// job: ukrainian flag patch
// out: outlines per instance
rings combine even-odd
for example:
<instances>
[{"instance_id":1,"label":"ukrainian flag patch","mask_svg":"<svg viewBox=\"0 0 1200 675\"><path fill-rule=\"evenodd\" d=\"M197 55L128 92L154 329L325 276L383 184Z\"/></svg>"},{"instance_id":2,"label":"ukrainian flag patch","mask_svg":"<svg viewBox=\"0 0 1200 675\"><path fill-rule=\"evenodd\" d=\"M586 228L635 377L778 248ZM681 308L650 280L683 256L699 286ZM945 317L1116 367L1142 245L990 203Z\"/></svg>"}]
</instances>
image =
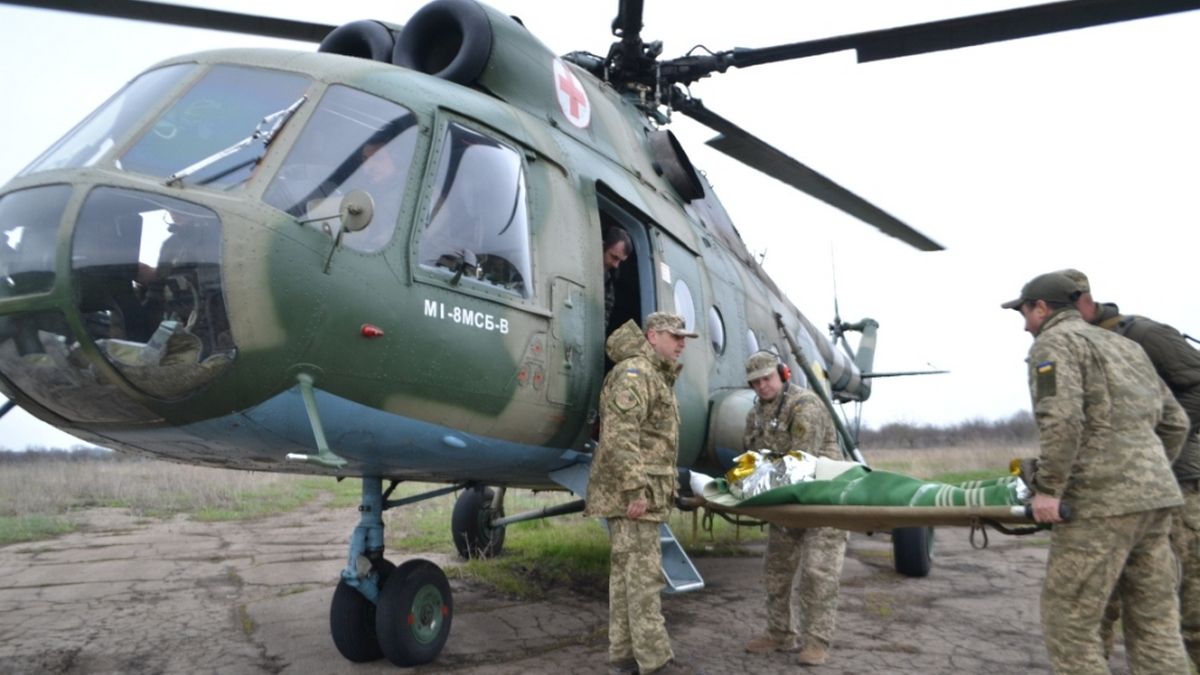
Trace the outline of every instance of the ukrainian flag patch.
<instances>
[{"instance_id":1,"label":"ukrainian flag patch","mask_svg":"<svg viewBox=\"0 0 1200 675\"><path fill-rule=\"evenodd\" d=\"M1047 360L1037 364L1036 369L1036 396L1038 400L1047 397L1056 395L1056 383L1055 362Z\"/></svg>"}]
</instances>

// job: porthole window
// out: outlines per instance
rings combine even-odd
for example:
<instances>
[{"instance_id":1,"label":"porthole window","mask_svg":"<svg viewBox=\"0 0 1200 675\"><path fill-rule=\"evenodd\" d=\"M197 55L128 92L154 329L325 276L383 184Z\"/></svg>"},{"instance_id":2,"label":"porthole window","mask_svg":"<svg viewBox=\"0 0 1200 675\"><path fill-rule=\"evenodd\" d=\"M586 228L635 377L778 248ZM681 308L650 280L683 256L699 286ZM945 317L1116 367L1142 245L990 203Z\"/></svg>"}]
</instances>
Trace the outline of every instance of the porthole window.
<instances>
[{"instance_id":1,"label":"porthole window","mask_svg":"<svg viewBox=\"0 0 1200 675\"><path fill-rule=\"evenodd\" d=\"M755 334L752 330L747 330L747 349L748 347L747 357L753 354L759 350L758 340Z\"/></svg>"},{"instance_id":2,"label":"porthole window","mask_svg":"<svg viewBox=\"0 0 1200 675\"><path fill-rule=\"evenodd\" d=\"M674 301L676 312L684 318L686 328L690 330L695 330L696 324L695 308L692 295L689 288L683 279L679 279L675 284L674 289Z\"/></svg>"},{"instance_id":3,"label":"porthole window","mask_svg":"<svg viewBox=\"0 0 1200 675\"><path fill-rule=\"evenodd\" d=\"M716 354L723 354L725 347L725 331L721 314L717 308L714 306L710 308L708 316L710 343L713 349Z\"/></svg>"}]
</instances>

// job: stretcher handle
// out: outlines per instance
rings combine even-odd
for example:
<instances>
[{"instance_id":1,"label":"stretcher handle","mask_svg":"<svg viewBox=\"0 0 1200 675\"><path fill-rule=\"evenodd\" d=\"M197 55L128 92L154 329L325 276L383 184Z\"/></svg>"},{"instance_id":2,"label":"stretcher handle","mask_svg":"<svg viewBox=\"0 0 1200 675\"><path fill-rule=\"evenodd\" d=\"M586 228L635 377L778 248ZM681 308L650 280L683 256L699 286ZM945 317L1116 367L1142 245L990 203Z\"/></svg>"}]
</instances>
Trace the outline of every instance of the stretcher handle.
<instances>
[{"instance_id":1,"label":"stretcher handle","mask_svg":"<svg viewBox=\"0 0 1200 675\"><path fill-rule=\"evenodd\" d=\"M1073 515L1073 511L1069 504L1060 501L1058 510L1059 516L1063 522L1068 522L1072 520ZM1034 519L1032 507L1029 503L1024 506L1024 516L1030 520Z\"/></svg>"}]
</instances>

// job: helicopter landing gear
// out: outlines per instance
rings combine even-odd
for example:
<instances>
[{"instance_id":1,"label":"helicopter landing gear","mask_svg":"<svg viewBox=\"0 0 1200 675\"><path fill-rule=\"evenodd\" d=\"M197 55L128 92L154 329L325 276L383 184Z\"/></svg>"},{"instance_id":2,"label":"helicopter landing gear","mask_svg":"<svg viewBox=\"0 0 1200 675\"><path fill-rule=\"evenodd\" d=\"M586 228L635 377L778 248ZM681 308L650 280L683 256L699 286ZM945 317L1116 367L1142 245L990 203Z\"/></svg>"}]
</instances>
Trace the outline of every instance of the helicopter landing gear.
<instances>
[{"instance_id":1,"label":"helicopter landing gear","mask_svg":"<svg viewBox=\"0 0 1200 675\"><path fill-rule=\"evenodd\" d=\"M380 477L363 477L362 482L362 499L360 507L360 522L351 536L349 558L333 596L330 609L330 633L338 652L352 662L372 661L384 656L395 665L410 666L428 663L437 657L448 638L452 620L452 596L446 577L437 564L421 559L408 560L398 567L383 557L384 545L382 512L387 508L444 494L460 486L452 486L390 503L387 498L396 486L395 481L384 493Z\"/></svg>"},{"instance_id":2,"label":"helicopter landing gear","mask_svg":"<svg viewBox=\"0 0 1200 675\"><path fill-rule=\"evenodd\" d=\"M894 564L897 572L907 577L922 578L928 576L931 570L932 562L931 557L934 541L934 527L907 527L893 529L892 534Z\"/></svg>"},{"instance_id":3,"label":"helicopter landing gear","mask_svg":"<svg viewBox=\"0 0 1200 675\"><path fill-rule=\"evenodd\" d=\"M505 526L494 527L491 522L504 517L503 499L505 494L505 488L501 487L494 489L476 485L460 493L453 511L451 524L453 541L460 556L465 559L495 557L502 549L505 536Z\"/></svg>"},{"instance_id":4,"label":"helicopter landing gear","mask_svg":"<svg viewBox=\"0 0 1200 675\"><path fill-rule=\"evenodd\" d=\"M332 638L339 652L348 660L359 663L377 660L383 656L376 634L377 606L344 579L338 583L333 596L330 611L330 629ZM380 557L373 565L373 571L377 575L378 585L382 586L396 569L394 564Z\"/></svg>"},{"instance_id":5,"label":"helicopter landing gear","mask_svg":"<svg viewBox=\"0 0 1200 675\"><path fill-rule=\"evenodd\" d=\"M451 592L446 576L438 566L427 560L418 559L405 562L389 577L380 595L376 615L375 633L383 653L394 665L411 666L430 662L439 654L449 635L453 616Z\"/></svg>"}]
</instances>

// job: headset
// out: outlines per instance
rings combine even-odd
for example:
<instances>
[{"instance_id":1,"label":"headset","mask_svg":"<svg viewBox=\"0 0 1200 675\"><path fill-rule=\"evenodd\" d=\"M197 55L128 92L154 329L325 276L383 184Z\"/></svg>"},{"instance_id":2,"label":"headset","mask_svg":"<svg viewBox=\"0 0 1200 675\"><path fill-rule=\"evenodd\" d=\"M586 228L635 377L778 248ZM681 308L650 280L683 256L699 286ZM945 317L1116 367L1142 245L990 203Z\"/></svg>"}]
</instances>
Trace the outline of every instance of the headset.
<instances>
[{"instance_id":1,"label":"headset","mask_svg":"<svg viewBox=\"0 0 1200 675\"><path fill-rule=\"evenodd\" d=\"M771 351L765 350L761 350L754 354L769 354L777 360L776 369L780 377L782 383L787 384L791 378L791 371L789 367L778 355Z\"/></svg>"}]
</instances>

